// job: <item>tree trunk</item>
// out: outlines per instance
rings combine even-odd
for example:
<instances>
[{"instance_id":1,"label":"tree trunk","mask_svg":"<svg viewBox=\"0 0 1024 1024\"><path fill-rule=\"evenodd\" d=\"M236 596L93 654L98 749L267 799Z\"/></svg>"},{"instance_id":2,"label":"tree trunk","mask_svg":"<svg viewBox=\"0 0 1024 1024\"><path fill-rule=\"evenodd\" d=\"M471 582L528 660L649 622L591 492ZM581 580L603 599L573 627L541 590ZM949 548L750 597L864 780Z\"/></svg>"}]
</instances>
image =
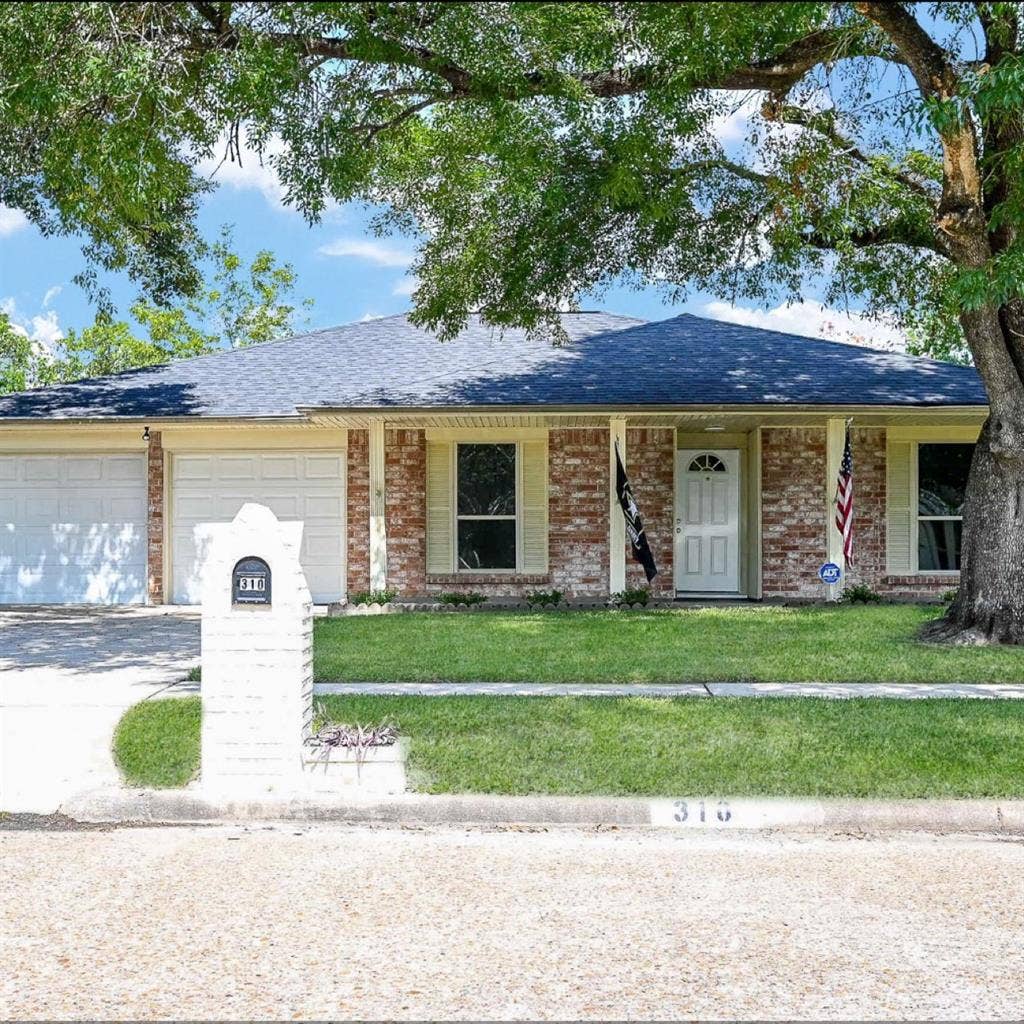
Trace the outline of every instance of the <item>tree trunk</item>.
<instances>
[{"instance_id":1,"label":"tree trunk","mask_svg":"<svg viewBox=\"0 0 1024 1024\"><path fill-rule=\"evenodd\" d=\"M976 445L970 470L963 516L960 586L946 617L928 626L923 633L924 639L965 644L1003 643L1024 645L1024 386L1011 358L1003 358L1008 349L995 347L999 318L964 316L964 327L990 397L990 413Z\"/></svg>"}]
</instances>

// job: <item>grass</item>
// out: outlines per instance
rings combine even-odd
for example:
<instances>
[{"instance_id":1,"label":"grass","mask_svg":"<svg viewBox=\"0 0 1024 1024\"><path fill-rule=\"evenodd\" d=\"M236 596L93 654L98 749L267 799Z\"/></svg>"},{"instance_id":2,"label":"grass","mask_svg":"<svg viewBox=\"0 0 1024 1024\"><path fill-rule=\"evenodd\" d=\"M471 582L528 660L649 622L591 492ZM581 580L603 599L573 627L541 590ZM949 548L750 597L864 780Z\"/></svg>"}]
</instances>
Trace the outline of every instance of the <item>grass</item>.
<instances>
[{"instance_id":1,"label":"grass","mask_svg":"<svg viewBox=\"0 0 1024 1024\"><path fill-rule=\"evenodd\" d=\"M689 796L742 796L746 795L911 798L934 797L1024 797L1024 708L1016 701L774 698L768 699L677 698L329 697L322 698L332 719L354 723L395 722L410 739L410 779L415 788L432 794L453 792ZM118 759L133 785L181 785L199 770L199 697L148 701L128 711L117 731Z\"/></svg>"},{"instance_id":2,"label":"grass","mask_svg":"<svg viewBox=\"0 0 1024 1024\"><path fill-rule=\"evenodd\" d=\"M199 773L201 706L198 696L144 701L128 709L121 719L114 733L113 746L114 759L128 785L155 788L171 788L184 786Z\"/></svg>"},{"instance_id":3,"label":"grass","mask_svg":"<svg viewBox=\"0 0 1024 1024\"><path fill-rule=\"evenodd\" d=\"M954 648L917 642L919 627L942 611L934 606L898 605L866 606L800 607L760 606L621 613L600 611L559 614L487 613L464 615L422 613L385 616L320 619L315 620L315 675L320 681L517 681L584 683L648 683L693 681L892 682L1021 682L1024 678L1024 650L1009 648Z\"/></svg>"}]
</instances>

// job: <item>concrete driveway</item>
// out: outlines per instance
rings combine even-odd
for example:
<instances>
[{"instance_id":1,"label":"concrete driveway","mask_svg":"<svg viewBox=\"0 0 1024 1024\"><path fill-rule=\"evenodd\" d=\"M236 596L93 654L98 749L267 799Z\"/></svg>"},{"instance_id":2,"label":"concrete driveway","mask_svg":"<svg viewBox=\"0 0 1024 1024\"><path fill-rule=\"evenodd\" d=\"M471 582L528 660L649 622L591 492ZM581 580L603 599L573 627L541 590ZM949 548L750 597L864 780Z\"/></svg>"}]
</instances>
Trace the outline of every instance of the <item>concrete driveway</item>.
<instances>
[{"instance_id":1,"label":"concrete driveway","mask_svg":"<svg viewBox=\"0 0 1024 1024\"><path fill-rule=\"evenodd\" d=\"M166 608L9 607L0 610L0 810L50 812L76 792L119 780L109 751L113 729L125 709L179 682L199 659L199 615L194 611Z\"/></svg>"}]
</instances>

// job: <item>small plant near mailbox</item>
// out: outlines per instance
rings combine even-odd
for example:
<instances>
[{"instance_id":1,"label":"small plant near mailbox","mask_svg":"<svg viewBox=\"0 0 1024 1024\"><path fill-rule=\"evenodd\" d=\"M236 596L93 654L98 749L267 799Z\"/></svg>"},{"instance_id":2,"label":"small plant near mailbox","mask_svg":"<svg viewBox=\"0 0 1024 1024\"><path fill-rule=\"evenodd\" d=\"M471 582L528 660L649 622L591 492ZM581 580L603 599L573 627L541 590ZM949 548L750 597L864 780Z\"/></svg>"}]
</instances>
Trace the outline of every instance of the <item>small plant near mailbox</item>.
<instances>
[{"instance_id":1,"label":"small plant near mailbox","mask_svg":"<svg viewBox=\"0 0 1024 1024\"><path fill-rule=\"evenodd\" d=\"M645 607L649 603L650 597L650 592L648 588L644 587L628 588L611 595L611 603L617 607L640 606Z\"/></svg>"},{"instance_id":2,"label":"small plant near mailbox","mask_svg":"<svg viewBox=\"0 0 1024 1024\"><path fill-rule=\"evenodd\" d=\"M439 601L443 604L458 607L470 607L482 604L487 600L486 596L477 592L444 592L439 595Z\"/></svg>"},{"instance_id":3,"label":"small plant near mailbox","mask_svg":"<svg viewBox=\"0 0 1024 1024\"><path fill-rule=\"evenodd\" d=\"M530 608L539 607L555 607L564 603L564 593L556 589L548 591L538 590L525 594L525 601Z\"/></svg>"},{"instance_id":4,"label":"small plant near mailbox","mask_svg":"<svg viewBox=\"0 0 1024 1024\"><path fill-rule=\"evenodd\" d=\"M399 740L399 732L396 725L387 721L374 725L340 723L332 720L324 703L319 701L315 704L310 736L306 740L306 745L315 749L325 765L330 760L332 750L340 749L351 752L358 768L362 765L370 748L394 746Z\"/></svg>"},{"instance_id":5,"label":"small plant near mailbox","mask_svg":"<svg viewBox=\"0 0 1024 1024\"><path fill-rule=\"evenodd\" d=\"M846 602L852 604L871 604L882 603L883 597L866 584L855 584L845 588L843 592L842 599Z\"/></svg>"},{"instance_id":6,"label":"small plant near mailbox","mask_svg":"<svg viewBox=\"0 0 1024 1024\"><path fill-rule=\"evenodd\" d=\"M356 606L381 605L381 606L389 604L397 597L397 590L385 589L383 590L373 590L358 592L350 598L350 603Z\"/></svg>"}]
</instances>

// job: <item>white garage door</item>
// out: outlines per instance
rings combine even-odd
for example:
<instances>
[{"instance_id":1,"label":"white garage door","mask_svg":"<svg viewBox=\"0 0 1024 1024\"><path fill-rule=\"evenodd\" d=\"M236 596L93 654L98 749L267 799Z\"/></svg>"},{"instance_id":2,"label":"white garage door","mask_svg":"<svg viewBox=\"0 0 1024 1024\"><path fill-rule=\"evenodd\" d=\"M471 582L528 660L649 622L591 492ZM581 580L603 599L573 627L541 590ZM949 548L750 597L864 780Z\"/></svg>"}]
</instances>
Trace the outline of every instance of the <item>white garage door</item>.
<instances>
[{"instance_id":1,"label":"white garage door","mask_svg":"<svg viewBox=\"0 0 1024 1024\"><path fill-rule=\"evenodd\" d=\"M18 456L0 454L0 603L84 603L105 604L144 603L146 594L146 489L144 456L134 454L59 454Z\"/></svg>"},{"instance_id":2,"label":"white garage door","mask_svg":"<svg viewBox=\"0 0 1024 1024\"><path fill-rule=\"evenodd\" d=\"M175 453L172 464L172 601L191 605L201 601L201 575L212 524L230 522L245 502L254 501L269 506L281 520L304 522L300 559L315 603L340 601L344 594L344 499L345 457L343 451L276 451L272 452Z\"/></svg>"}]
</instances>

